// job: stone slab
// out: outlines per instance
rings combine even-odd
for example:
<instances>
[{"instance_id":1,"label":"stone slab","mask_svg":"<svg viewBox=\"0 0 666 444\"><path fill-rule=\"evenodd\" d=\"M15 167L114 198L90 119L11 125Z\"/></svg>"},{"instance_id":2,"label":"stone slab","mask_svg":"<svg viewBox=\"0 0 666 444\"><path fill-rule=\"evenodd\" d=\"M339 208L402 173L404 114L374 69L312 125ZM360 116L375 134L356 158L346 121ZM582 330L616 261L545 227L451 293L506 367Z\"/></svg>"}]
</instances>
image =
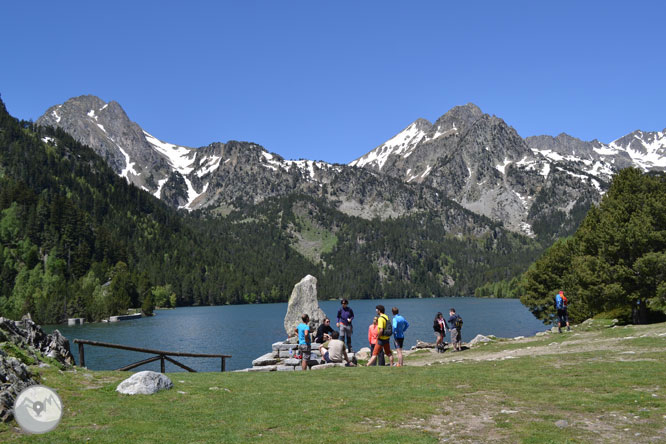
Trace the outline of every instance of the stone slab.
<instances>
[{"instance_id":1,"label":"stone slab","mask_svg":"<svg viewBox=\"0 0 666 444\"><path fill-rule=\"evenodd\" d=\"M264 355L252 361L252 363L253 367L260 366L266 366L273 365L277 364L279 360L275 357L273 356L273 352Z\"/></svg>"},{"instance_id":2,"label":"stone slab","mask_svg":"<svg viewBox=\"0 0 666 444\"><path fill-rule=\"evenodd\" d=\"M277 365L267 365L265 366L254 366L251 368L247 369L248 372L265 372L276 371L277 369Z\"/></svg>"},{"instance_id":3,"label":"stone slab","mask_svg":"<svg viewBox=\"0 0 666 444\"><path fill-rule=\"evenodd\" d=\"M311 367L312 370L318 370L336 367L345 367L345 363L325 363L327 364L322 364L316 365Z\"/></svg>"},{"instance_id":4,"label":"stone slab","mask_svg":"<svg viewBox=\"0 0 666 444\"><path fill-rule=\"evenodd\" d=\"M298 348L298 344L293 344L282 342L279 342L272 344L272 350L275 351L283 351L294 350Z\"/></svg>"}]
</instances>

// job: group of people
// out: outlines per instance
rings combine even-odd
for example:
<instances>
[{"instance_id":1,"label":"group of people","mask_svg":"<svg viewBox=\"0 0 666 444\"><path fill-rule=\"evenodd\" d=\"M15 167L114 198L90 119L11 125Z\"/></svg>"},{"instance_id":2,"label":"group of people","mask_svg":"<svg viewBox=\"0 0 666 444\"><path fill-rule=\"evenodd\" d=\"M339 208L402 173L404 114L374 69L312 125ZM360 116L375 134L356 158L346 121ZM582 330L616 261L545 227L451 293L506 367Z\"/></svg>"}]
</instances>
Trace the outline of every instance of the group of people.
<instances>
[{"instance_id":1,"label":"group of people","mask_svg":"<svg viewBox=\"0 0 666 444\"><path fill-rule=\"evenodd\" d=\"M352 322L354 318L354 312L349 306L348 299L342 299L341 303L341 307L338 311L336 325L339 329L339 333L331 327L329 318L324 318L315 335L315 342L321 344L319 350L322 358L325 363L346 363L347 367L357 365L349 359L348 351L350 354L352 350L351 336L353 331ZM298 334L298 349L301 356L301 364L304 371L308 368L308 362L311 358L311 339L309 323L309 316L303 313L301 325L300 323L296 330Z\"/></svg>"},{"instance_id":2,"label":"group of people","mask_svg":"<svg viewBox=\"0 0 666 444\"><path fill-rule=\"evenodd\" d=\"M449 312L448 325L441 312L437 313L434 320L433 327L436 337L436 348L439 353L444 352L444 338L448 330L450 332L451 342L454 352L458 351L462 351L461 340L461 331L463 323L461 316L457 314L455 309L451 308Z\"/></svg>"},{"instance_id":3,"label":"group of people","mask_svg":"<svg viewBox=\"0 0 666 444\"><path fill-rule=\"evenodd\" d=\"M390 346L390 337L394 336L394 345L398 358L397 366L403 366L403 355L402 351L405 331L409 328L409 324L405 318L399 314L399 310L396 306L392 308L393 320L389 321L388 317L385 313L385 307L382 305L376 305L376 315L373 319L373 323L369 326L368 337L371 353L371 357L366 366L381 365L385 365L384 356L388 356L390 361L390 365L394 366L394 361Z\"/></svg>"},{"instance_id":4,"label":"group of people","mask_svg":"<svg viewBox=\"0 0 666 444\"><path fill-rule=\"evenodd\" d=\"M394 366L394 359L390 343L391 337L394 337L394 346L397 356L396 366L403 366L403 347L405 336L405 332L409 327L408 321L401 315L397 307L392 308L392 321L385 313L385 307L381 304L376 306L376 315L368 330L368 337L371 353L367 366L380 365L385 365L385 356L388 356L390 365ZM329 318L324 318L315 335L315 342L321 344L319 348L323 361L327 363L345 363L348 367L356 364L348 357L352 350L352 340L354 312L350 307L347 299L342 299L341 307L338 311L336 325L339 329L339 333L333 329ZM447 330L451 333L451 342L455 351L461 351L461 337L462 319L451 307L448 320L448 325L441 312L437 313L433 327L437 337L437 352L444 352L444 340ZM311 358L311 350L312 346L308 314L303 314L301 323L296 330L298 334L298 349L301 356L301 363L303 370L308 369L308 362Z\"/></svg>"}]
</instances>

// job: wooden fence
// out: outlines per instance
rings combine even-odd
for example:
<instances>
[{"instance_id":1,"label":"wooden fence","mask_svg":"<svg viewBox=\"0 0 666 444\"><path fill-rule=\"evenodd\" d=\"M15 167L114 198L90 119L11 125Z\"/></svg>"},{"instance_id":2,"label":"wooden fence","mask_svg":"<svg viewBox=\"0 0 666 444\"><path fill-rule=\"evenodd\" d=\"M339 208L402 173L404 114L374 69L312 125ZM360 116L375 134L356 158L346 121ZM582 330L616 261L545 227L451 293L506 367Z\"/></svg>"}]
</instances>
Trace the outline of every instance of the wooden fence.
<instances>
[{"instance_id":1,"label":"wooden fence","mask_svg":"<svg viewBox=\"0 0 666 444\"><path fill-rule=\"evenodd\" d=\"M161 373L165 373L165 361L168 361L190 372L196 372L195 370L171 358L170 356L206 358L221 358L221 371L224 372L226 367L225 362L225 358L231 358L231 355L215 354L209 354L187 353L164 351L128 346L108 343L81 339L75 339L74 343L78 344L79 352L79 365L85 368L85 363L84 344L103 347L132 351L154 354L157 355L120 368L116 371L127 371L142 365L159 360L161 364Z\"/></svg>"}]
</instances>

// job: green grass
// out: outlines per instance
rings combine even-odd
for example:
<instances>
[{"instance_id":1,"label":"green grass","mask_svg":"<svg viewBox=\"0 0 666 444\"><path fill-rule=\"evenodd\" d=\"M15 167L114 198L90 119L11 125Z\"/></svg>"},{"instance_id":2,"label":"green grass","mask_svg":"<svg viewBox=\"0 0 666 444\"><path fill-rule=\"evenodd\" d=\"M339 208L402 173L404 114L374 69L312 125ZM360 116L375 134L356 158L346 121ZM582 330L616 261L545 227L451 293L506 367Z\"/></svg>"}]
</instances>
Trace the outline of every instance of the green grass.
<instances>
[{"instance_id":1,"label":"green grass","mask_svg":"<svg viewBox=\"0 0 666 444\"><path fill-rule=\"evenodd\" d=\"M321 255L332 252L338 241L337 236L330 231L315 224L308 217L299 217L296 231L300 237L297 242L291 246L316 264L321 260Z\"/></svg>"},{"instance_id":2,"label":"green grass","mask_svg":"<svg viewBox=\"0 0 666 444\"><path fill-rule=\"evenodd\" d=\"M15 432L12 424L0 426L0 442L191 443L228 442L343 442L434 443L446 438L457 442L558 443L577 442L659 442L666 436L666 338L653 336L626 340L637 355L621 355L614 350L586 351L557 355L530 356L503 361L455 362L418 367L384 368L339 368L307 372L169 374L175 387L151 396L127 396L116 393L114 387L129 374L116 372L95 372L82 369L66 372L53 368L41 369L42 383L57 390L65 406L65 413L59 428L45 435L28 436ZM580 339L580 335L553 335L531 343L536 344ZM601 338L615 338L614 330L605 329L592 333ZM625 330L626 336L641 335L639 327ZM512 342L500 342L487 347L512 346ZM486 352L485 347L459 354ZM555 423L560 420L568 422L563 428Z\"/></svg>"}]
</instances>

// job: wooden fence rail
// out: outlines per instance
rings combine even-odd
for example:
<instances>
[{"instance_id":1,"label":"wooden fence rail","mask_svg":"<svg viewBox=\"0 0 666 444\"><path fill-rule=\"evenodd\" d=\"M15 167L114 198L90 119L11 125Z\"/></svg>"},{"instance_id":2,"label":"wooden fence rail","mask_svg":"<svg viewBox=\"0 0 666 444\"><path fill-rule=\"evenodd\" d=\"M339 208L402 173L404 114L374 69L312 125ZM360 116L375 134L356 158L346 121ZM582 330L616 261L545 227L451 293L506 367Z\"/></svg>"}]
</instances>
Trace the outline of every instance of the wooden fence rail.
<instances>
[{"instance_id":1,"label":"wooden fence rail","mask_svg":"<svg viewBox=\"0 0 666 444\"><path fill-rule=\"evenodd\" d=\"M168 361L190 372L196 372L195 370L169 357L172 356L206 358L221 358L221 371L224 372L226 367L225 358L231 358L231 355L215 354L210 354L188 353L163 351L101 342L81 339L74 339L74 343L78 344L79 352L79 362L81 367L85 367L85 363L84 344L103 347L148 353L157 355L117 369L117 371L126 371L148 363L160 360L161 366L161 373L165 373L165 361Z\"/></svg>"}]
</instances>

